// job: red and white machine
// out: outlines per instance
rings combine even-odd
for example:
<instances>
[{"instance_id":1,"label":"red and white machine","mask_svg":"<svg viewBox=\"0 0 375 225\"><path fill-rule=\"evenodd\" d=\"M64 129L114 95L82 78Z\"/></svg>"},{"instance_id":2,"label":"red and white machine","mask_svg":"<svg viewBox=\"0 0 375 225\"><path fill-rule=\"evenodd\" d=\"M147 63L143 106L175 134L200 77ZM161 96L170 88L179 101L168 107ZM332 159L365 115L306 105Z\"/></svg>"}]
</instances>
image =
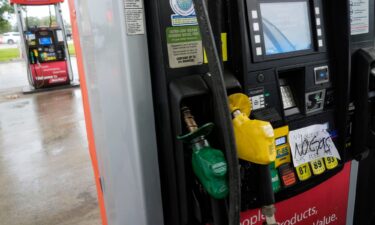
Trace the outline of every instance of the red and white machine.
<instances>
[{"instance_id":1,"label":"red and white machine","mask_svg":"<svg viewBox=\"0 0 375 225\"><path fill-rule=\"evenodd\" d=\"M60 4L65 0L10 0L13 5L17 15L19 32L23 34L21 37L21 43L27 64L28 80L33 89L47 88L64 85L70 85L73 80L73 75L66 37L66 32L62 17ZM27 15L24 17L25 10L20 8L27 6L53 6L55 9L55 14L57 25L53 26L51 12L50 15L50 26L46 27L40 27L36 26L32 27L28 25Z\"/></svg>"}]
</instances>

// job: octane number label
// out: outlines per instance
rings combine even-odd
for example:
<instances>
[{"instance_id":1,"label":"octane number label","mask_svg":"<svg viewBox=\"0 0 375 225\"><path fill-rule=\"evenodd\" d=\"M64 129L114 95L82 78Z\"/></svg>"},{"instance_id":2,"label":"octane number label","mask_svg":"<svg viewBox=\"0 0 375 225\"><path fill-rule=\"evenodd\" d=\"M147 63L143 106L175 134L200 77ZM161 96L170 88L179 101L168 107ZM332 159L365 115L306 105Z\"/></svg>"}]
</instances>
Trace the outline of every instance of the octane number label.
<instances>
[{"instance_id":1,"label":"octane number label","mask_svg":"<svg viewBox=\"0 0 375 225\"><path fill-rule=\"evenodd\" d=\"M336 168L338 165L338 160L334 157L327 157L325 158L324 159L325 163L328 170L330 170Z\"/></svg>"},{"instance_id":2,"label":"octane number label","mask_svg":"<svg viewBox=\"0 0 375 225\"><path fill-rule=\"evenodd\" d=\"M296 166L296 170L298 177L300 181L304 181L308 179L312 176L310 168L308 163L306 163L301 165L297 167Z\"/></svg>"},{"instance_id":3,"label":"octane number label","mask_svg":"<svg viewBox=\"0 0 375 225\"><path fill-rule=\"evenodd\" d=\"M324 162L322 158L315 160L311 162L311 167L314 175L319 175L325 172L325 167Z\"/></svg>"}]
</instances>

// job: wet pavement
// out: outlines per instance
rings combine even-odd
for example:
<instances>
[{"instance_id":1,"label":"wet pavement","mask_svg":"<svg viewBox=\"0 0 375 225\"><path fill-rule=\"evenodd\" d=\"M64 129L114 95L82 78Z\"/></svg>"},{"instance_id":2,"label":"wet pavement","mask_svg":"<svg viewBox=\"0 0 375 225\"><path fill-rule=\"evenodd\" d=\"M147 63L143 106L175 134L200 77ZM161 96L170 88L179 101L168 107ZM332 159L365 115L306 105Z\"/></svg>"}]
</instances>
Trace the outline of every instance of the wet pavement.
<instances>
[{"instance_id":1,"label":"wet pavement","mask_svg":"<svg viewBox=\"0 0 375 225\"><path fill-rule=\"evenodd\" d=\"M0 224L9 225L97 225L101 224L92 167L89 155L82 104L82 99L80 89L70 89L27 95L21 95L22 86L28 84L24 74L17 63L0 64L0 214ZM10 72L9 68L16 68ZM3 67L7 68L6 73Z\"/></svg>"},{"instance_id":2,"label":"wet pavement","mask_svg":"<svg viewBox=\"0 0 375 225\"><path fill-rule=\"evenodd\" d=\"M0 63L0 93L5 91L9 91L10 89L17 89L22 90L22 87L27 86L28 84L26 68L26 65L24 61L21 61L17 60L19 61L14 61L6 63Z\"/></svg>"},{"instance_id":3,"label":"wet pavement","mask_svg":"<svg viewBox=\"0 0 375 225\"><path fill-rule=\"evenodd\" d=\"M26 67L26 63L22 60L14 60L16 61L4 62L0 62L0 95L2 92L9 91L22 91L23 87L24 87L29 85L27 77ZM77 82L78 80L77 64L76 59L75 57L71 57L72 66L74 77L74 81Z\"/></svg>"}]
</instances>

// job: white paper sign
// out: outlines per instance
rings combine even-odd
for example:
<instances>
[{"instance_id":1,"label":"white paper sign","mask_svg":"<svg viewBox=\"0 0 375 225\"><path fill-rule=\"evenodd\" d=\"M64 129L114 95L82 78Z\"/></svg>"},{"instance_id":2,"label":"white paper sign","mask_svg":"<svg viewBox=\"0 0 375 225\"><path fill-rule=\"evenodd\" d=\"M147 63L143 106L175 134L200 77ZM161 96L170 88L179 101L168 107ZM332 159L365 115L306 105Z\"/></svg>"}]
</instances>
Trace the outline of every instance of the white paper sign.
<instances>
[{"instance_id":1,"label":"white paper sign","mask_svg":"<svg viewBox=\"0 0 375 225\"><path fill-rule=\"evenodd\" d=\"M351 35L365 34L369 32L369 10L370 6L369 4L369 0L350 0L350 10L351 30Z\"/></svg>"},{"instance_id":2,"label":"white paper sign","mask_svg":"<svg viewBox=\"0 0 375 225\"><path fill-rule=\"evenodd\" d=\"M289 132L289 140L294 166L296 167L302 164L307 163L320 158L327 157L334 157L340 160L340 156L332 140L330 135L327 131L327 125L313 125L311 126L295 130Z\"/></svg>"},{"instance_id":3,"label":"white paper sign","mask_svg":"<svg viewBox=\"0 0 375 225\"><path fill-rule=\"evenodd\" d=\"M144 15L144 11L143 7L142 0L124 0L126 26L128 35L141 35L145 34Z\"/></svg>"}]
</instances>

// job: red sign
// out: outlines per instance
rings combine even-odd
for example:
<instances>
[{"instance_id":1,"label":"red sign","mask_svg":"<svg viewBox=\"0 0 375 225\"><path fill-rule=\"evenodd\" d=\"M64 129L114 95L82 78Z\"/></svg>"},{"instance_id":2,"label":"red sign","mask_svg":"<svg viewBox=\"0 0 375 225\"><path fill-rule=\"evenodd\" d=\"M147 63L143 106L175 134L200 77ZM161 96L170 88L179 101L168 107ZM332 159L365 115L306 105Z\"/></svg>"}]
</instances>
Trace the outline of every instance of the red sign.
<instances>
[{"instance_id":1,"label":"red sign","mask_svg":"<svg viewBox=\"0 0 375 225\"><path fill-rule=\"evenodd\" d=\"M12 4L29 5L48 5L52 4L61 3L65 1L63 0L10 0L11 5Z\"/></svg>"},{"instance_id":2,"label":"red sign","mask_svg":"<svg viewBox=\"0 0 375 225\"><path fill-rule=\"evenodd\" d=\"M276 204L276 218L279 225L346 225L346 216L348 201L350 170L350 163L347 163L342 171L328 180L308 191L289 199ZM241 225L261 225L265 221L260 209L245 211L241 215Z\"/></svg>"},{"instance_id":3,"label":"red sign","mask_svg":"<svg viewBox=\"0 0 375 225\"><path fill-rule=\"evenodd\" d=\"M39 87L44 87L58 84L67 83L69 82L67 65L66 61L58 61L56 62L49 62L38 64L34 64L30 65L30 69L32 74L35 85Z\"/></svg>"}]
</instances>

